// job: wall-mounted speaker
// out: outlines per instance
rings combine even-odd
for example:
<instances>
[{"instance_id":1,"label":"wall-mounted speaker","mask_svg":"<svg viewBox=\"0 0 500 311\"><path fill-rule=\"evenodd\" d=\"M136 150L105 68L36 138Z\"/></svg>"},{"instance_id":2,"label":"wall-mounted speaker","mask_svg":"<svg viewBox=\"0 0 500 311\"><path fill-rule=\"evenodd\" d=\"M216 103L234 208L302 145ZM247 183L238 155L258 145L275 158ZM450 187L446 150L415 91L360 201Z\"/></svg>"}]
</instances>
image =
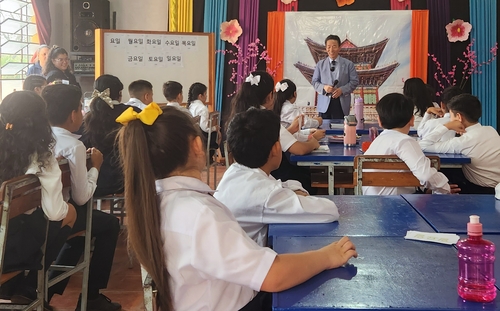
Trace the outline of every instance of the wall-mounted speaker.
<instances>
[{"instance_id":1,"label":"wall-mounted speaker","mask_svg":"<svg viewBox=\"0 0 500 311\"><path fill-rule=\"evenodd\" d=\"M95 29L99 28L104 29L110 29L110 4L108 0L71 0L70 2L72 34L71 39L71 52L95 52Z\"/></svg>"}]
</instances>

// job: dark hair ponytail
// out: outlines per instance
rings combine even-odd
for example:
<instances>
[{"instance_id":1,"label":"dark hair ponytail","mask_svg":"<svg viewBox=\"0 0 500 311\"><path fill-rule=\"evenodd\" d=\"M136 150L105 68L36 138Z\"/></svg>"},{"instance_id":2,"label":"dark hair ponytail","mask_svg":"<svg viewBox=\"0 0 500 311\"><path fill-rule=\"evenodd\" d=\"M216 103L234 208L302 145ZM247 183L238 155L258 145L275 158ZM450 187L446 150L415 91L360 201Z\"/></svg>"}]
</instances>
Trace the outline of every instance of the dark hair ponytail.
<instances>
[{"instance_id":1,"label":"dark hair ponytail","mask_svg":"<svg viewBox=\"0 0 500 311\"><path fill-rule=\"evenodd\" d=\"M296 91L296 86L292 81L288 79L285 79L278 82L282 84L286 83L288 86L286 90L284 91L279 90L274 93L273 100L274 101L273 110L278 116L281 116L281 112L283 104L286 100L290 100L294 95Z\"/></svg>"},{"instance_id":2,"label":"dark hair ponytail","mask_svg":"<svg viewBox=\"0 0 500 311\"><path fill-rule=\"evenodd\" d=\"M199 82L196 82L191 85L189 89L188 94L187 108L189 108L189 105L195 100L197 100L199 95L203 95L207 90L207 87L203 84Z\"/></svg>"}]
</instances>

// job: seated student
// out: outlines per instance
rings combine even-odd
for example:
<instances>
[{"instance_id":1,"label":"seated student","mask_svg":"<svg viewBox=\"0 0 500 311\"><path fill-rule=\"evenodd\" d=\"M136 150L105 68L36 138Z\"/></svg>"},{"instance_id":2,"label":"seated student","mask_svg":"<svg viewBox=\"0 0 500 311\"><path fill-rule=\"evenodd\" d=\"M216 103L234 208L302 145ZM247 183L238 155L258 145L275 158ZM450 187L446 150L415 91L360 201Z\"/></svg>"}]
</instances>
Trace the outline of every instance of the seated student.
<instances>
[{"instance_id":1,"label":"seated student","mask_svg":"<svg viewBox=\"0 0 500 311\"><path fill-rule=\"evenodd\" d=\"M235 161L225 172L214 194L215 198L228 207L246 233L261 246L267 246L267 225L271 223L324 223L338 220L339 216L336 205L329 199L309 196L307 192L298 181L290 180L281 183L269 174L280 166L282 154L279 139L280 126L279 117L271 111L250 108L248 111L237 114L229 125L227 133L228 146L231 151Z\"/></svg>"},{"instance_id":2,"label":"seated student","mask_svg":"<svg viewBox=\"0 0 500 311\"><path fill-rule=\"evenodd\" d=\"M45 241L46 225L45 216L49 221L49 227L45 257L45 265L47 269L55 259L70 233L76 218L75 207L63 200L62 190L61 173L59 166L51 148L54 141L47 116L45 103L42 98L31 91L18 91L6 96L0 106L0 173L0 183L25 174L34 174L39 178L41 186L41 208L15 218L9 223L9 227L2 273L24 269L31 270L25 279L23 274L18 275L22 280L11 281L18 284L10 286L6 283L2 285L2 298L11 299L15 303L27 303L36 298L37 271L41 254L40 249Z\"/></svg>"},{"instance_id":3,"label":"seated student","mask_svg":"<svg viewBox=\"0 0 500 311\"><path fill-rule=\"evenodd\" d=\"M409 98L413 102L414 106L414 123L413 127L418 129L420 123L426 111L430 107L437 107L433 103L429 92L424 82L419 77L413 77L415 78L410 78L404 81L403 94Z\"/></svg>"},{"instance_id":4,"label":"seated student","mask_svg":"<svg viewBox=\"0 0 500 311\"><path fill-rule=\"evenodd\" d=\"M407 165L414 175L424 187L430 189L435 193L450 193L450 186L446 177L430 165L430 161L423 153L419 147L417 141L408 135L410 127L413 126L414 114L414 103L408 98L401 94L396 93L392 93L384 96L376 105L376 110L378 114L379 125L385 129L372 143L364 155L397 155ZM414 193L417 189L404 187L383 187L363 186L363 194L368 195L397 195L407 193Z\"/></svg>"},{"instance_id":5,"label":"seated student","mask_svg":"<svg viewBox=\"0 0 500 311\"><path fill-rule=\"evenodd\" d=\"M211 130L208 128L210 115L208 109L205 103L207 99L207 88L203 83L196 82L190 86L188 93L188 108L193 118L199 118L198 123L206 141L208 138L208 131L214 132L211 135L209 144L211 151L210 158L211 160L215 152L219 147L221 136L219 129L219 125L213 125Z\"/></svg>"},{"instance_id":6,"label":"seated student","mask_svg":"<svg viewBox=\"0 0 500 311\"><path fill-rule=\"evenodd\" d=\"M128 88L130 99L126 104L127 105L136 107L141 110L145 108L149 104L153 101L153 87L151 83L145 80L136 80L131 83Z\"/></svg>"},{"instance_id":7,"label":"seated student","mask_svg":"<svg viewBox=\"0 0 500 311\"><path fill-rule=\"evenodd\" d=\"M183 95L182 93L183 89L182 85L178 82L174 81L168 81L163 84L163 94L167 101L167 106L171 106L175 107L180 110L191 115L191 114L188 109L180 105L183 101Z\"/></svg>"},{"instance_id":8,"label":"seated student","mask_svg":"<svg viewBox=\"0 0 500 311\"><path fill-rule=\"evenodd\" d=\"M477 97L469 94L461 94L451 99L447 106L450 112L450 122L442 125L438 125L432 132L427 135L419 142L422 150L429 152L446 153L460 153L470 158L472 163L463 165L461 170L456 170L454 174L450 170L446 170L446 173L451 182L456 183L462 189L461 193L495 193L494 187L500 182L500 138L496 130L490 126L482 126L478 121L481 116L482 111L481 104ZM449 129L463 135L451 139L447 141L438 141Z\"/></svg>"},{"instance_id":9,"label":"seated student","mask_svg":"<svg viewBox=\"0 0 500 311\"><path fill-rule=\"evenodd\" d=\"M38 75L31 75L27 77L23 83L23 90L33 91L39 95L41 95L41 93L43 89L47 84L47 83L46 79L42 76Z\"/></svg>"},{"instance_id":10,"label":"seated student","mask_svg":"<svg viewBox=\"0 0 500 311\"><path fill-rule=\"evenodd\" d=\"M319 143L315 137L311 137L308 141L304 142L299 141L291 134L298 131L298 122L295 122L294 129L287 129L281 125L280 132L280 140L281 148L284 153L280 167L271 173L275 178L284 181L291 179L298 180L309 193L313 193L311 182L310 171L308 167L301 167L291 164L289 160L290 154L302 155L307 154L319 147ZM272 95L274 87L274 82L272 76L268 73L264 71L255 71L250 74L240 88L231 101L231 113L227 123L228 124L236 114L247 110L251 107L267 109L272 111L273 105Z\"/></svg>"},{"instance_id":11,"label":"seated student","mask_svg":"<svg viewBox=\"0 0 500 311\"><path fill-rule=\"evenodd\" d=\"M357 255L354 244L346 237L320 249L299 254L276 254L272 249L260 247L244 232L228 209L211 195L214 191L201 181L201 174L205 166L205 153L199 132L189 116L172 107L165 107L162 111L156 104L146 109L141 113L147 112L139 119L132 114L125 114L116 120L124 124L118 136L120 156L123 163L125 180L125 203L127 211L129 241L139 261L151 276L158 290L157 305L161 311L210 310L267 310L261 305L270 292L282 291L301 283L324 270L340 266Z\"/></svg>"},{"instance_id":12,"label":"seated student","mask_svg":"<svg viewBox=\"0 0 500 311\"><path fill-rule=\"evenodd\" d=\"M454 97L463 93L463 90L456 86L450 86L444 90L441 97L441 101L440 108L433 107L429 107L426 112L421 122L417 131L418 135L421 139L423 138L431 132L439 125L445 124L450 121L450 116L449 111L447 107L448 102ZM440 139L440 141L445 141L455 137L455 132L450 130L443 135ZM434 116L437 116L441 118L435 118Z\"/></svg>"},{"instance_id":13,"label":"seated student","mask_svg":"<svg viewBox=\"0 0 500 311\"><path fill-rule=\"evenodd\" d=\"M102 152L104 159L100 171L94 196L102 196L114 194L118 194L123 192L123 180L122 171L119 162L118 151L115 142L116 133L121 126L114 120L124 111L130 107L120 103L122 97L123 83L115 76L106 74L97 78L94 83L94 90L89 108L91 110L85 114L83 127L84 127L83 135L80 140L84 143L87 148L96 148ZM142 111L136 107L131 107L137 112Z\"/></svg>"},{"instance_id":14,"label":"seated student","mask_svg":"<svg viewBox=\"0 0 500 311\"><path fill-rule=\"evenodd\" d=\"M86 229L87 203L92 197L95 190L100 167L103 161L103 155L98 149L92 148L87 151L83 143L78 140L79 136L72 134L80 128L83 120L81 98L82 94L79 88L71 85L57 84L45 87L42 96L47 104L48 116L56 142L54 147L55 157L62 157L68 160L71 174L71 196L68 188L63 194L64 199L73 203L76 207L77 217L71 235ZM93 253L91 259L88 286L88 299L87 310L105 311L120 310L121 306L110 301L106 296L99 294L99 290L107 287L120 228L118 219L114 216L98 210L92 210L92 237L95 238ZM56 261L57 265L76 265L83 253L85 239L81 237L76 237L67 241ZM69 280L67 278L49 288L49 302L54 293L62 294ZM86 159L86 152L90 153L92 167L87 172ZM62 272L54 272L51 278L56 276ZM81 301L81 295L77 305L79 311Z\"/></svg>"}]
</instances>

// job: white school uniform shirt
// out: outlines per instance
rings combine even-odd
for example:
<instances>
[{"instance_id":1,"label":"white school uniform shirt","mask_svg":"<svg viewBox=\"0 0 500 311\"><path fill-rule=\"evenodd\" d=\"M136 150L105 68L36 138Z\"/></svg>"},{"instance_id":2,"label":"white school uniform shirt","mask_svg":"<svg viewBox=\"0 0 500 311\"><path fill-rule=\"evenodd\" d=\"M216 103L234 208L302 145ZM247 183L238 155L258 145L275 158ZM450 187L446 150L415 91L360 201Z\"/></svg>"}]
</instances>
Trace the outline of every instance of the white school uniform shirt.
<instances>
[{"instance_id":1,"label":"white school uniform shirt","mask_svg":"<svg viewBox=\"0 0 500 311\"><path fill-rule=\"evenodd\" d=\"M32 158L31 163L26 172L26 174L33 174L38 177L41 185L41 201L42 209L44 213L50 221L60 221L66 217L68 210L68 204L63 200L62 189L61 171L55 157L51 156L47 164L42 168L40 168L40 163L38 163L36 154Z\"/></svg>"},{"instance_id":2,"label":"white school uniform shirt","mask_svg":"<svg viewBox=\"0 0 500 311\"><path fill-rule=\"evenodd\" d=\"M171 106L176 108L190 115L191 117L191 115L190 111L186 108L180 105L179 103L175 102L167 102L167 106Z\"/></svg>"},{"instance_id":3,"label":"white school uniform shirt","mask_svg":"<svg viewBox=\"0 0 500 311\"><path fill-rule=\"evenodd\" d=\"M301 113L299 107L296 106L296 104L292 104L290 101L286 100L283 104L282 106L281 115L281 124L286 127L290 126L290 125ZM319 126L319 122L316 120L307 116L305 116L304 121L304 125L303 123L302 128L316 128Z\"/></svg>"},{"instance_id":4,"label":"white school uniform shirt","mask_svg":"<svg viewBox=\"0 0 500 311\"><path fill-rule=\"evenodd\" d=\"M279 139L282 151L285 152L296 142L298 141L296 137L289 132L284 126L280 124L280 134ZM262 109L266 109L265 107L261 105L260 108Z\"/></svg>"},{"instance_id":5,"label":"white school uniform shirt","mask_svg":"<svg viewBox=\"0 0 500 311\"><path fill-rule=\"evenodd\" d=\"M200 116L199 125L202 131L206 132L207 134L209 131L209 111L207 107L202 101L198 100L195 100L190 103L189 107L189 111L191 114L193 118L199 116ZM212 130L213 131L217 130L216 129L213 125Z\"/></svg>"},{"instance_id":6,"label":"white school uniform shirt","mask_svg":"<svg viewBox=\"0 0 500 311\"><path fill-rule=\"evenodd\" d=\"M364 154L367 155L396 155L405 162L416 178L420 181L421 185L427 188L432 189L434 193L450 193L450 188L447 177L438 171L430 165L430 160L425 156L416 140L406 134L393 130L386 129L373 141L368 149ZM396 195L415 192L415 188L409 187L383 187L363 186L363 194L368 195Z\"/></svg>"},{"instance_id":7,"label":"white school uniform shirt","mask_svg":"<svg viewBox=\"0 0 500 311\"><path fill-rule=\"evenodd\" d=\"M78 140L81 136L73 134L67 130L59 127L52 127L53 134L56 141L54 148L56 158L59 157L63 157L68 160L71 174L71 197L77 205L83 205L92 198L94 192L97 186L97 181L99 172L94 166L87 171L86 161L87 157L86 148L82 142ZM68 201L70 197L69 189L63 189L63 197L65 201Z\"/></svg>"},{"instance_id":8,"label":"white school uniform shirt","mask_svg":"<svg viewBox=\"0 0 500 311\"><path fill-rule=\"evenodd\" d=\"M239 310L253 298L260 289L277 255L273 250L261 247L248 237L229 210L221 203L211 196L214 190L200 180L190 177L176 176L155 181L161 210L161 226L167 269L171 277L170 282L174 308L178 311L214 310L229 311Z\"/></svg>"},{"instance_id":9,"label":"white school uniform shirt","mask_svg":"<svg viewBox=\"0 0 500 311\"><path fill-rule=\"evenodd\" d=\"M472 163L463 165L462 169L465 176L470 182L483 187L490 187L494 188L500 181L500 137L495 129L490 126L483 126L478 123L466 128L465 132L462 136L452 138L451 140L439 142L440 137L445 134L448 130L444 125L440 125L427 135L419 143L422 149L427 152L448 153L460 153L470 158Z\"/></svg>"},{"instance_id":10,"label":"white school uniform shirt","mask_svg":"<svg viewBox=\"0 0 500 311\"><path fill-rule=\"evenodd\" d=\"M443 117L439 118L434 118L433 114L426 113L423 118L417 130L417 133L420 139L424 137L434 130L438 125L444 125L450 121L450 113L445 113ZM456 133L455 131L450 130L441 137L439 141L445 141L454 138Z\"/></svg>"},{"instance_id":11,"label":"white school uniform shirt","mask_svg":"<svg viewBox=\"0 0 500 311\"><path fill-rule=\"evenodd\" d=\"M420 124L425 116L425 114L424 112L424 116L420 116L420 113L417 112L417 108L415 105L413 116L414 114L414 124L413 128L419 129ZM438 104L435 102L433 102L433 106L437 108L440 108L439 104Z\"/></svg>"},{"instance_id":12,"label":"white school uniform shirt","mask_svg":"<svg viewBox=\"0 0 500 311\"><path fill-rule=\"evenodd\" d=\"M130 98L128 102L124 104L131 106L136 107L142 110L146 107L148 106L145 104L140 100L136 98Z\"/></svg>"},{"instance_id":13,"label":"white school uniform shirt","mask_svg":"<svg viewBox=\"0 0 500 311\"><path fill-rule=\"evenodd\" d=\"M259 168L253 169L234 162L225 172L214 194L215 198L227 206L246 233L261 246L267 246L267 234L268 224L275 223L324 223L336 221L339 217L338 209L332 201L325 198L298 195L293 191L298 190L307 192L298 181L292 180L285 182L276 179Z\"/></svg>"}]
</instances>

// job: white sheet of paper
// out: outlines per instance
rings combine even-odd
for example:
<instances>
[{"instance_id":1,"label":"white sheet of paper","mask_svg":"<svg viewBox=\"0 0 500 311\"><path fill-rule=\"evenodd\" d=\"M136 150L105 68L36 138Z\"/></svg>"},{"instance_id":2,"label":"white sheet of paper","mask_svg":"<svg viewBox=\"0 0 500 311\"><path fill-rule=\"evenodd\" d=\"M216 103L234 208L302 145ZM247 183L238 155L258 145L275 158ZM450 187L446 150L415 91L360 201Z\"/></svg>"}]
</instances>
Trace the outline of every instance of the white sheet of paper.
<instances>
[{"instance_id":1,"label":"white sheet of paper","mask_svg":"<svg viewBox=\"0 0 500 311\"><path fill-rule=\"evenodd\" d=\"M460 238L459 236L455 234L441 233L433 233L427 232L413 231L409 230L411 231L408 231L404 239L415 240L445 244L449 245L456 244Z\"/></svg>"}]
</instances>

